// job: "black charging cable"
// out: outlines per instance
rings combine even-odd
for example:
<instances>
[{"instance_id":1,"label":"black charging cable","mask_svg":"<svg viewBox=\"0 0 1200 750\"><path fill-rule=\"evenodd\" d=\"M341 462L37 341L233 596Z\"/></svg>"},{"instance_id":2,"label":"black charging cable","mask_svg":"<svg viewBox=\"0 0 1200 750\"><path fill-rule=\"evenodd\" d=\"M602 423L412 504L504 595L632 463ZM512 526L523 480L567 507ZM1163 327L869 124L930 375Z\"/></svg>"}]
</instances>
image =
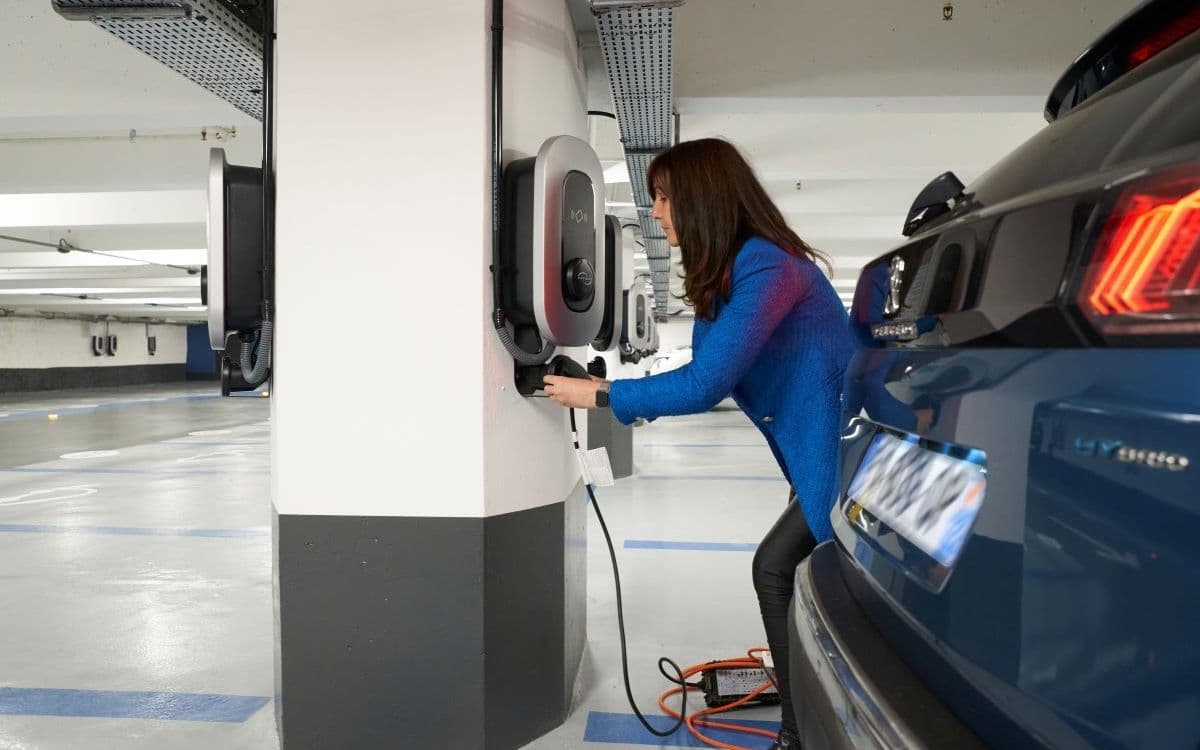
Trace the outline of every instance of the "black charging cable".
<instances>
[{"instance_id":1,"label":"black charging cable","mask_svg":"<svg viewBox=\"0 0 1200 750\"><path fill-rule=\"evenodd\" d=\"M665 731L654 728L639 710L632 693L628 667L627 646L623 612L623 601L618 564L613 543L608 529L594 492L593 486L585 481L585 485L590 500L604 535L608 548L612 565L615 586L622 669L626 693L629 705L646 730L658 737L667 737L676 733L685 724L687 695L690 685L684 680L683 671L673 660L662 656L657 664L660 672L670 682L683 688L681 692L681 704L679 717L673 727ZM575 411L572 407L569 411L573 444L576 451L582 455L576 423ZM666 671L667 664L675 671L674 677Z\"/></svg>"}]
</instances>

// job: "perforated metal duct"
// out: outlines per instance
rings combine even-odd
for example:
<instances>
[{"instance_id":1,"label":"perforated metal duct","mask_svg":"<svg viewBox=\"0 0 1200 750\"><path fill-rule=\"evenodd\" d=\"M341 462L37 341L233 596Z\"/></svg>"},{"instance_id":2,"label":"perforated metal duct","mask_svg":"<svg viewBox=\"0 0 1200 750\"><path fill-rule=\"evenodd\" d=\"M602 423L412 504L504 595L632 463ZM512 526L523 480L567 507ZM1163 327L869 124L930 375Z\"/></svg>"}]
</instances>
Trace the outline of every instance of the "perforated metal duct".
<instances>
[{"instance_id":1,"label":"perforated metal duct","mask_svg":"<svg viewBox=\"0 0 1200 750\"><path fill-rule=\"evenodd\" d=\"M681 0L665 0L661 2L628 2L605 0L593 0L592 7L611 85L613 102L623 145L634 198L651 270L656 312L666 313L669 296L670 270L670 248L658 222L650 217L652 198L645 186L646 169L656 153L670 146L672 142L673 77L673 9Z\"/></svg>"},{"instance_id":2,"label":"perforated metal duct","mask_svg":"<svg viewBox=\"0 0 1200 750\"><path fill-rule=\"evenodd\" d=\"M258 0L95 0L50 0L56 12L68 19L90 21L225 100L256 119L262 120L263 59L261 31L256 16L248 10L258 8Z\"/></svg>"}]
</instances>

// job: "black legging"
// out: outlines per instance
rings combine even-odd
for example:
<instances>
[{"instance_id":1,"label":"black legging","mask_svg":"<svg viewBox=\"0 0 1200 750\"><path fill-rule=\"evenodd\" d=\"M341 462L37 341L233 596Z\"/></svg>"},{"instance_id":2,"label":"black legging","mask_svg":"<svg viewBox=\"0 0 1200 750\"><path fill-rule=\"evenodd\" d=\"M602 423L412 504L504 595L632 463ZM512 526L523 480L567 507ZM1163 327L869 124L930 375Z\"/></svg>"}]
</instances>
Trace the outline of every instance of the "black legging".
<instances>
[{"instance_id":1,"label":"black legging","mask_svg":"<svg viewBox=\"0 0 1200 750\"><path fill-rule=\"evenodd\" d=\"M759 545L753 561L753 579L768 642L774 662L775 675L781 695L783 729L794 734L799 733L791 701L788 653L788 608L792 597L796 569L800 562L812 552L816 543L792 490L787 507Z\"/></svg>"}]
</instances>

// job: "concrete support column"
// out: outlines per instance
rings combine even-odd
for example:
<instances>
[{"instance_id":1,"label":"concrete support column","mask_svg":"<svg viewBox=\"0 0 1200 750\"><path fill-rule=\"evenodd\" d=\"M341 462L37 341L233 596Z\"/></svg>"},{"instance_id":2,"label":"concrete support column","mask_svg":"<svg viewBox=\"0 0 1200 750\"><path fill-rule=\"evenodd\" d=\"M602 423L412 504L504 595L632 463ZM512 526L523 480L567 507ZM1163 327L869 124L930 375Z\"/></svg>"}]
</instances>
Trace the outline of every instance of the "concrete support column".
<instances>
[{"instance_id":1,"label":"concrete support column","mask_svg":"<svg viewBox=\"0 0 1200 750\"><path fill-rule=\"evenodd\" d=\"M561 723L568 710L585 639L585 495L569 445L564 410L544 400L522 399L512 386L512 366L490 327L488 1L448 0L426 3L365 0L354 3L277 3L277 332L273 402L273 499L276 512L277 706L284 750L307 748L517 748ZM506 161L534 154L544 139L559 133L586 137L585 83L563 0L510 0L506 4Z\"/></svg>"}]
</instances>

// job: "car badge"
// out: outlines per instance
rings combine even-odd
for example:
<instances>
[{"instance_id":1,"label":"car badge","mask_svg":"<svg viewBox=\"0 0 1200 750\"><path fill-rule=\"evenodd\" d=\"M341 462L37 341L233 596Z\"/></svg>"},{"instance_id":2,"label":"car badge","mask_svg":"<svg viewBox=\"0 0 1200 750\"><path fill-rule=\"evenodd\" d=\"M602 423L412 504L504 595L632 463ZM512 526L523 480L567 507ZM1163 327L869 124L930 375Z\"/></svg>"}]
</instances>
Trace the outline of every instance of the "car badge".
<instances>
[{"instance_id":1,"label":"car badge","mask_svg":"<svg viewBox=\"0 0 1200 750\"><path fill-rule=\"evenodd\" d=\"M904 260L897 255L891 261L890 269L889 292L885 305L884 312L888 315L895 315L900 311L901 307L902 286L903 282L902 278L906 265Z\"/></svg>"},{"instance_id":2,"label":"car badge","mask_svg":"<svg viewBox=\"0 0 1200 750\"><path fill-rule=\"evenodd\" d=\"M1192 463L1189 457L1174 452L1142 449L1127 445L1121 440L1100 440L1081 437L1077 437L1074 442L1075 453L1082 456L1105 458L1127 465L1133 465L1155 470L1165 470L1173 472L1186 471Z\"/></svg>"}]
</instances>

